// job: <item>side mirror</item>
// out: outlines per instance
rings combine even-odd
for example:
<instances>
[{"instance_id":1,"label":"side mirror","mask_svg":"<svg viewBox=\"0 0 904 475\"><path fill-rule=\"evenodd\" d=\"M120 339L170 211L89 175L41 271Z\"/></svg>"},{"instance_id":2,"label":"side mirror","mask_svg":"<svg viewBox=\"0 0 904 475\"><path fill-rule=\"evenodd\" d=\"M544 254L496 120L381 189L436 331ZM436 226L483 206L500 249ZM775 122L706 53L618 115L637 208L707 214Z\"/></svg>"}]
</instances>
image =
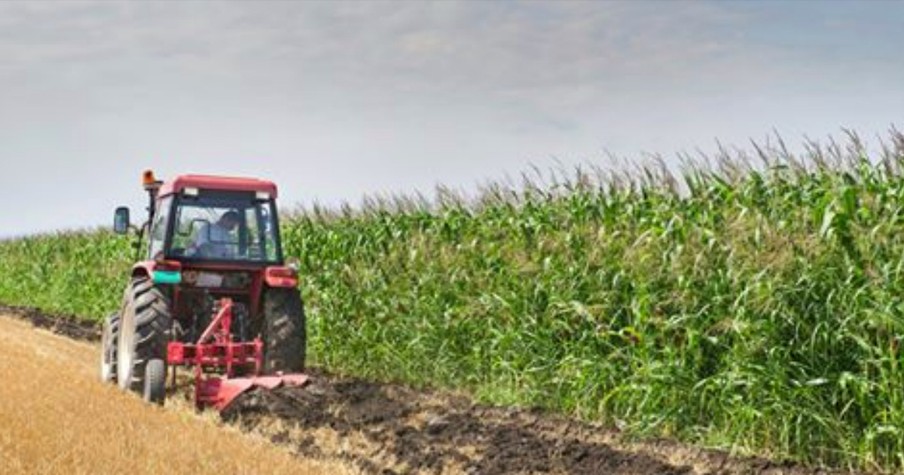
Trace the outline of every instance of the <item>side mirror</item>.
<instances>
[{"instance_id":1,"label":"side mirror","mask_svg":"<svg viewBox=\"0 0 904 475\"><path fill-rule=\"evenodd\" d=\"M119 207L115 209L114 220L114 232L117 234L127 234L130 224L130 211L128 207Z\"/></svg>"}]
</instances>

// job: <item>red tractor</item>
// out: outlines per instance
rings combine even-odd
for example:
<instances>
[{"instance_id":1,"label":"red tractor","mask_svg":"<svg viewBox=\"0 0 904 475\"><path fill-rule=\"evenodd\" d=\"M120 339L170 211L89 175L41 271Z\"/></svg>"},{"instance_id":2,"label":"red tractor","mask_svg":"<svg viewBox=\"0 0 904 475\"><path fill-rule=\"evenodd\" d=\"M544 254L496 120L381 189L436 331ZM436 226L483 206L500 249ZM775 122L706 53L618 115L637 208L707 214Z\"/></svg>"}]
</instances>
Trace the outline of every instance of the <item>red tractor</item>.
<instances>
[{"instance_id":1,"label":"red tractor","mask_svg":"<svg viewBox=\"0 0 904 475\"><path fill-rule=\"evenodd\" d=\"M165 183L156 179L151 171L144 172L143 185L149 196L148 220L138 227L130 224L128 207L116 208L113 230L122 235L135 228L138 238L134 245L139 257L133 268L119 310L104 321L100 372L102 380L141 394L146 401L163 404L169 367L175 381L175 366L192 367L195 375L195 402L199 408L210 405L222 409L243 391L256 386L303 385L307 379L303 374L306 346L305 315L298 287L297 266L286 265L282 251L276 205L277 187L270 181L185 174ZM147 234L146 248L141 244Z\"/></svg>"}]
</instances>

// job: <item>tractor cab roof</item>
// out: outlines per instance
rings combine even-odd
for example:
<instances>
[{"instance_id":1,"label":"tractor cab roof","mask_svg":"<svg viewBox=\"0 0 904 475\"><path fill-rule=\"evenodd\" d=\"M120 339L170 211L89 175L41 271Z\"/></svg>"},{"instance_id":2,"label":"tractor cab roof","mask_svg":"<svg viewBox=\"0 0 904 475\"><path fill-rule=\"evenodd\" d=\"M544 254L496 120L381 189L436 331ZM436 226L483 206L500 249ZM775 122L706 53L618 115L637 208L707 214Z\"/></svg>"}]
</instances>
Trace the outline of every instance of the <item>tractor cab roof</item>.
<instances>
[{"instance_id":1,"label":"tractor cab roof","mask_svg":"<svg viewBox=\"0 0 904 475\"><path fill-rule=\"evenodd\" d=\"M164 196L176 193L180 193L187 188L195 188L203 190L241 191L264 192L268 193L273 198L277 198L277 187L273 182L251 178L228 177L190 174L191 175L180 175L162 185L159 191L159 196Z\"/></svg>"}]
</instances>

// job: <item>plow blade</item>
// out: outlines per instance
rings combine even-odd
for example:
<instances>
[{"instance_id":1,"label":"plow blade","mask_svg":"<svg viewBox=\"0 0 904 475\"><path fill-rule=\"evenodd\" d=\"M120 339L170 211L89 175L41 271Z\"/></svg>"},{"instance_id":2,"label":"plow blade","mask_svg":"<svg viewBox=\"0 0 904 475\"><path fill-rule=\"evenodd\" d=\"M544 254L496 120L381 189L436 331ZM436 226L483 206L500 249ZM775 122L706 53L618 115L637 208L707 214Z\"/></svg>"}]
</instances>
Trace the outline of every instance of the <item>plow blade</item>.
<instances>
[{"instance_id":1,"label":"plow blade","mask_svg":"<svg viewBox=\"0 0 904 475\"><path fill-rule=\"evenodd\" d=\"M228 407L236 397L253 388L259 387L271 390L283 386L302 386L308 382L308 376L303 374L288 374L284 375L261 376L244 378L212 378L204 380L198 387L196 398L198 405L211 405L221 411Z\"/></svg>"}]
</instances>

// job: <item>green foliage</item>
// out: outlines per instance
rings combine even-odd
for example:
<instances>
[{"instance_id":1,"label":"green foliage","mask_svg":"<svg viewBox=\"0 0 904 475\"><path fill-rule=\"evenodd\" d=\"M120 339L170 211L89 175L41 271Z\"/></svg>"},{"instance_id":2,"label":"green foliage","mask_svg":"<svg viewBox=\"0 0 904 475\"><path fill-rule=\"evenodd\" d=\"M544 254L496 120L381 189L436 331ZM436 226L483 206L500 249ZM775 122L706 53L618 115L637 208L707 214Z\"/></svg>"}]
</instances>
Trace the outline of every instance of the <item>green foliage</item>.
<instances>
[{"instance_id":1,"label":"green foliage","mask_svg":"<svg viewBox=\"0 0 904 475\"><path fill-rule=\"evenodd\" d=\"M402 197L367 200L361 210L307 210L283 221L285 252L301 260L303 289L309 312L310 357L328 369L372 378L468 390L489 402L532 405L617 424L637 434L652 434L823 463L894 470L904 468L904 374L900 349L904 331L904 178L904 140L896 131L877 163L868 161L855 135L846 147L810 145L806 157L792 157L782 146L756 150L762 165L753 166L743 153L715 157L716 168L689 164L680 181L660 167L632 173L584 172L526 179L522 188L491 185L474 201L442 189L436 203ZM97 318L115 308L131 255L125 242L106 233L75 233L0 242L0 300Z\"/></svg>"},{"instance_id":2,"label":"green foliage","mask_svg":"<svg viewBox=\"0 0 904 475\"><path fill-rule=\"evenodd\" d=\"M128 276L134 252L127 239L107 231L77 231L39 235L0 241L0 302L9 305L18 305L36 307L52 313L74 315L97 320L116 310Z\"/></svg>"}]
</instances>

